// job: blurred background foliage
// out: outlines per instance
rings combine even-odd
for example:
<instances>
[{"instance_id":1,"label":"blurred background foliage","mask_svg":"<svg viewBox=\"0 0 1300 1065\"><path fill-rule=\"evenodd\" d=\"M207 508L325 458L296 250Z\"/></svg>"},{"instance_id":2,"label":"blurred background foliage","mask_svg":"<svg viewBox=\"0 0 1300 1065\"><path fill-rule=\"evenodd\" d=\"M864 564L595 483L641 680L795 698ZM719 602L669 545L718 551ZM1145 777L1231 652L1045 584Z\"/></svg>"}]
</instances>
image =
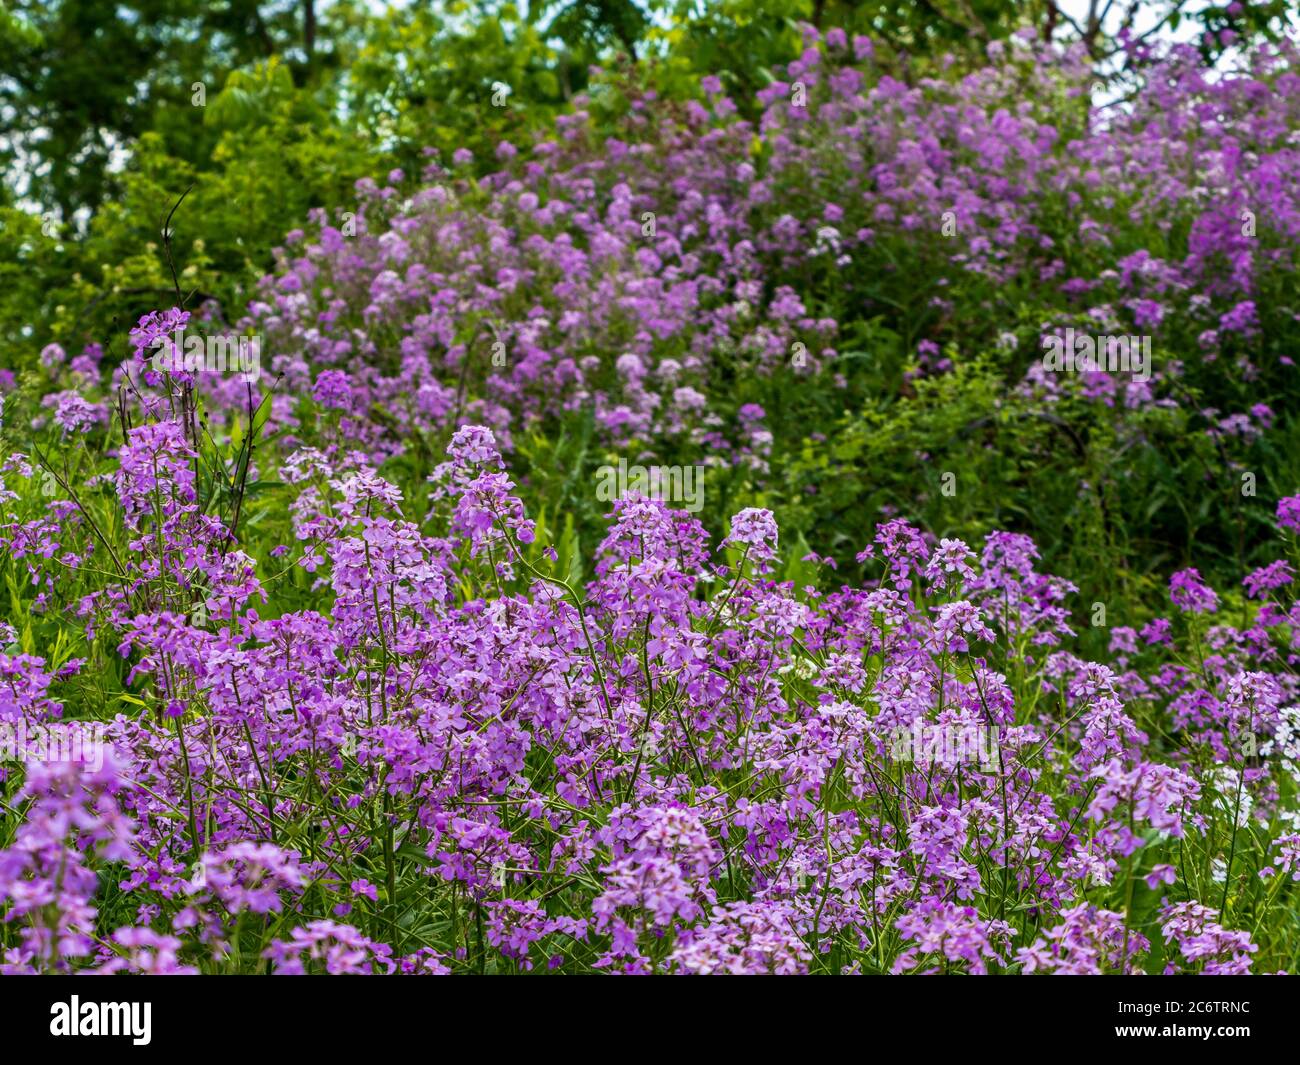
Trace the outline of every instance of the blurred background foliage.
<instances>
[{"instance_id":1,"label":"blurred background foliage","mask_svg":"<svg viewBox=\"0 0 1300 1065\"><path fill-rule=\"evenodd\" d=\"M717 75L742 107L801 49L800 22L867 33L879 44L879 62L909 80L942 54L957 64L983 61L985 45L1028 24L1046 37L1082 40L1100 65L1106 62L1118 31L1167 31L1189 16L1181 3L1060 5L1049 0L906 0L842 3L825 0L567 0L557 3L392 3L363 0L0 0L0 168L0 332L10 364L54 339L67 343L102 339L151 308L173 287L161 240L161 222L182 193L192 188L172 235L185 291L232 306L272 263L271 249L315 207L346 202L353 181L400 167L414 173L426 147L446 156L463 146L487 167L502 135L515 139L547 126L572 97L600 79L616 88L623 78L675 99L697 96L701 74ZM1207 29L1230 27L1240 39L1276 33L1289 5L1278 2L1198 6L1194 16ZM504 87L505 106L492 106L493 94Z\"/></svg>"}]
</instances>

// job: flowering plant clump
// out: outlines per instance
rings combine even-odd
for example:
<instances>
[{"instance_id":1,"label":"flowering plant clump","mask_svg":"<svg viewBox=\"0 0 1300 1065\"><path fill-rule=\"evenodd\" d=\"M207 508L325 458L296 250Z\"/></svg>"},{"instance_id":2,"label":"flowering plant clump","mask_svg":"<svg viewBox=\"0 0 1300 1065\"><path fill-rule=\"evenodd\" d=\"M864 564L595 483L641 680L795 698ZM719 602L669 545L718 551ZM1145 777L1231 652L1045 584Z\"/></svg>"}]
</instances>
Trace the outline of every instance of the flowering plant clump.
<instances>
[{"instance_id":1,"label":"flowering plant clump","mask_svg":"<svg viewBox=\"0 0 1300 1065\"><path fill-rule=\"evenodd\" d=\"M925 466L938 462L952 436L973 477L997 476L1019 491L1030 467L1050 483L1087 466L1085 498L1133 492L1142 506L1179 499L1170 476L1239 489L1243 472L1263 483L1278 461L1261 437L1294 412L1296 362L1288 351L1300 216L1293 40L1248 50L1231 76L1208 76L1194 47L1132 48L1141 76L1122 106L1090 106L1093 75L1084 52L1045 46L1025 34L991 45L988 65L901 82L878 61L870 41L808 31L804 53L744 111L710 78L697 99L676 107L630 87L616 135L597 140L599 101L581 95L548 136L521 145L501 141L491 171L477 181L467 152L430 157L420 173L358 182L353 203L316 211L276 249L276 268L229 320L217 305L151 312L130 332L128 360L108 366L98 342L74 358L56 343L43 351L40 426L65 441L104 429L119 401L156 415L161 372L179 334L262 341L258 374L172 372L204 397L206 432L226 444L255 408L260 426L290 451L297 442L403 464L403 481L425 477L455 429L469 421L492 428L504 453L519 453L593 536L601 518L594 500L548 469L555 462L596 465L616 452L688 459L708 471L714 500L764 489L778 494L776 509L825 541L846 509L870 525L857 463L864 449L899 448L879 475L896 510L905 485L932 523L992 523L979 513L932 512ZM1019 431L971 454L970 433L1004 417ZM961 413L964 423L916 426L934 404ZM1014 477L980 455L1025 450ZM1070 373L1051 363L1048 345L1068 338ZM1113 485L1105 468L1116 451L1132 457ZM1182 514L1189 540L1209 517ZM1075 341L1089 345L1095 361L1075 360ZM831 447L813 426L839 428ZM1078 506L1076 491L1052 506ZM729 516L710 502L714 524Z\"/></svg>"},{"instance_id":2,"label":"flowering plant clump","mask_svg":"<svg viewBox=\"0 0 1300 1065\"><path fill-rule=\"evenodd\" d=\"M1300 505L1284 460L1295 397L1286 303L1300 223L1294 42L1251 51L1240 76L1209 80L1184 47L1159 56L1129 106L1104 117L1083 101L1085 58L1014 39L977 72L901 82L875 68L870 40L809 31L806 49L744 119L714 78L680 108L630 96L621 137L594 144L584 99L536 144L500 143L498 171L473 182L463 155L360 185L346 228L322 208L278 250L278 265L230 322L212 301L142 315L121 348L48 346L7 409L0 476L0 971L11 973L1209 974L1295 971L1300 893ZM869 496L892 473L872 449L885 437L968 451L973 470L996 448L971 433L1021 418L1073 436L1071 496L1098 499L1100 562L1074 561L1049 520L990 490L978 510L939 512L925 493ZM1043 336L1066 330L1160 338L1150 366L1059 374L1037 358ZM610 457L703 469L707 509L660 491L599 498L586 474ZM1242 483L1230 545L1203 562L1194 549L1194 494L1171 472L1175 451L1205 484ZM1183 505L1187 524L1127 513L1106 469L1125 462ZM257 336L265 366L159 361L193 333L210 353ZM1143 572L1121 566L1131 599L1091 601L1122 541L1165 549ZM933 435L927 410L950 393L984 402L983 423ZM1063 481L1071 469L1028 429L1022 460Z\"/></svg>"},{"instance_id":3,"label":"flowering plant clump","mask_svg":"<svg viewBox=\"0 0 1300 1065\"><path fill-rule=\"evenodd\" d=\"M100 493L113 492L127 550L116 551L89 507L10 521L3 542L49 605L83 619L94 659L120 658L123 690L103 697L107 748L99 761L36 762L6 769L7 807L24 812L0 858L6 971L307 972L605 971L647 973L1275 971L1289 963L1294 934L1272 917L1292 905L1297 853L1296 632L1300 609L1280 585L1242 625L1217 616L1216 596L1187 571L1170 581L1171 616L1117 636L1109 665L1076 656L1067 581L1042 572L1028 537L995 531L980 545L935 540L899 519L881 525L861 553L878 575L862 585L798 586L775 573L780 533L767 510L742 510L715 551L698 519L655 500L617 501L588 582L570 584L527 517L490 429L468 424L453 435L424 521L406 515L401 492L362 461L297 451L285 467L301 557L263 579L220 520L196 512L194 459L176 421L131 427ZM4 722L37 724L65 713L52 694L95 684L90 663L4 653ZM991 736L984 757L913 757L894 741L918 727ZM9 507L32 506L36 470L16 460L4 474ZM277 583L309 580L315 606L270 614ZM61 588L79 580L103 586L77 599Z\"/></svg>"}]
</instances>

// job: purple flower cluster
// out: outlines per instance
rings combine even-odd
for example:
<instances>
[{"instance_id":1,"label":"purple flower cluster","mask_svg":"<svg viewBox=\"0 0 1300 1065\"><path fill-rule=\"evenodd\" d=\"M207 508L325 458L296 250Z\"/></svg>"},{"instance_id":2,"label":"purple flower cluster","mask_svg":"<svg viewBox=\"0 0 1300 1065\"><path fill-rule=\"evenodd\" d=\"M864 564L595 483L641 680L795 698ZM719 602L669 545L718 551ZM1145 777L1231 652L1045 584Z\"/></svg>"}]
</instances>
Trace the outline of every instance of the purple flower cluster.
<instances>
[{"instance_id":1,"label":"purple flower cluster","mask_svg":"<svg viewBox=\"0 0 1300 1065\"><path fill-rule=\"evenodd\" d=\"M832 956L852 972L1139 972L1161 937L1168 971L1246 972L1264 952L1253 937L1298 877L1297 606L1278 597L1287 583L1248 581L1262 597L1242 628L1216 617L1218 598L1191 570L1175 576L1161 642L1116 630L1114 667L1076 657L1067 582L1038 571L1031 541L995 531L978 550L895 520L882 525L862 555L878 576L827 592L772 578L778 531L769 511L742 510L715 559L695 517L646 499L616 503L593 577L580 589L553 571L488 428L470 425L454 434L423 524L404 518L402 494L356 455L340 461L308 448L287 460L300 564L308 559L317 607L262 613L277 593L213 517L196 512L193 458L175 421L132 428L113 479L129 549L117 553L76 508L4 525L0 533L38 585L85 577L101 585L72 608L125 662L137 712L112 718L102 760L26 761L15 800L26 811L0 861L6 971L225 971L429 973L521 969L634 973L799 973L825 970ZM34 725L61 717L57 694L78 668L53 670L42 656L1 654L0 723ZM935 757L896 746L907 730L917 735L983 735L984 757ZM1164 896L1159 925L1140 926L1132 897L1143 886ZM104 891L110 880L132 911L106 925ZM35 472L13 463L5 476L14 485Z\"/></svg>"}]
</instances>

